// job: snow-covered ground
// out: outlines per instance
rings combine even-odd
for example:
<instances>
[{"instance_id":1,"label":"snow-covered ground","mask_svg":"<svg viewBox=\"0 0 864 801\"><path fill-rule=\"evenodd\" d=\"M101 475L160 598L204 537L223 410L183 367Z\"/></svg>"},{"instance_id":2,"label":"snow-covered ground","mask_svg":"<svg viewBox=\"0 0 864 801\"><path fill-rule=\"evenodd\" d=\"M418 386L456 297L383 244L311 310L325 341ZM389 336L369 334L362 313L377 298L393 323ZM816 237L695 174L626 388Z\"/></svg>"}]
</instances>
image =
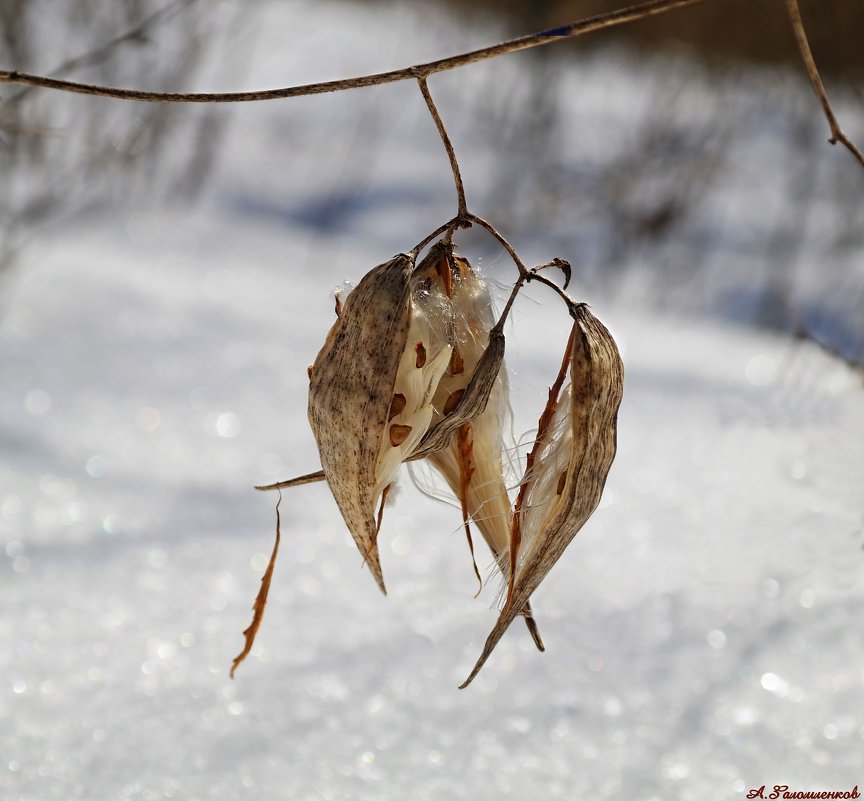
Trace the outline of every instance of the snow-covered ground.
<instances>
[{"instance_id":1,"label":"snow-covered ground","mask_svg":"<svg viewBox=\"0 0 864 801\"><path fill-rule=\"evenodd\" d=\"M274 538L274 498L251 489L319 466L305 418L307 371L333 318L331 290L413 244L453 213L449 174L413 86L393 86L351 96L238 109L212 189L198 209L142 202L140 208L103 208L45 233L27 248L0 335L0 796L19 801L151 799L394 799L739 799L762 784L834 791L864 786L864 649L859 625L864 611L864 394L860 376L814 347L727 324L649 311L632 300L583 295L619 340L627 371L618 452L601 506L534 598L548 652L538 655L523 628L513 626L471 688L458 692L495 618L491 584L479 596L456 509L421 496L406 479L381 531L382 564L390 595L380 596L323 485L294 489L283 497L283 545L264 622L250 659L228 678ZM517 435L533 426L563 349L568 319L551 294L533 286L520 301L507 337ZM317 64L292 67L292 81L332 77L440 55L440 43L407 42L411 15L404 11L404 35L385 52L345 34L320 41ZM490 280L512 281L513 268L472 232L462 237ZM250 85L278 85L283 55L249 68ZM466 178L484 187L482 140L466 143ZM326 202L355 204L335 232L322 222ZM437 80L442 110L459 102L459 78ZM572 256L531 240L524 251L530 262ZM371 136L379 145L378 160L344 158ZM259 53L276 53L277 25L261 34ZM347 27L368 24L367 12L349 6ZM340 198L333 188L356 185L366 193ZM465 31L454 33L447 52L465 45Z\"/></svg>"}]
</instances>

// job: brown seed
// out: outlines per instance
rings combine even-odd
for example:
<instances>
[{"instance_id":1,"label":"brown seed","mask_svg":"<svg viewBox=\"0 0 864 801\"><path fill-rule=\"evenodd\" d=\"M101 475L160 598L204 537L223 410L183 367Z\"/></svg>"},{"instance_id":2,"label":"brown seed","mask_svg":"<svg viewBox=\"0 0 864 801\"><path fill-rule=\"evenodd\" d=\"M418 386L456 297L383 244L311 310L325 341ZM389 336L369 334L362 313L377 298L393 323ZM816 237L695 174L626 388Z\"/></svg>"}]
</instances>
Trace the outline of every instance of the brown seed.
<instances>
[{"instance_id":1,"label":"brown seed","mask_svg":"<svg viewBox=\"0 0 864 801\"><path fill-rule=\"evenodd\" d=\"M425 347L422 342L418 342L415 347L416 357L416 361L415 363L417 368L421 368L425 365L427 357L426 351Z\"/></svg>"},{"instance_id":2,"label":"brown seed","mask_svg":"<svg viewBox=\"0 0 864 801\"><path fill-rule=\"evenodd\" d=\"M474 274L469 262L464 258L453 254L453 263L452 268L453 274L461 280L470 279Z\"/></svg>"},{"instance_id":3,"label":"brown seed","mask_svg":"<svg viewBox=\"0 0 864 801\"><path fill-rule=\"evenodd\" d=\"M447 415L453 412L464 394L465 390L463 389L458 389L449 395L443 409L443 414Z\"/></svg>"},{"instance_id":4,"label":"brown seed","mask_svg":"<svg viewBox=\"0 0 864 801\"><path fill-rule=\"evenodd\" d=\"M397 424L390 425L389 434L389 439L392 446L396 447L403 443L412 430L412 426Z\"/></svg>"},{"instance_id":5,"label":"brown seed","mask_svg":"<svg viewBox=\"0 0 864 801\"><path fill-rule=\"evenodd\" d=\"M391 405L388 420L389 421L401 413L405 407L406 403L405 395L401 393L395 393Z\"/></svg>"},{"instance_id":6,"label":"brown seed","mask_svg":"<svg viewBox=\"0 0 864 801\"><path fill-rule=\"evenodd\" d=\"M438 275L442 282L444 291L447 297L452 297L453 293L450 260L445 256L438 260L435 268Z\"/></svg>"},{"instance_id":7,"label":"brown seed","mask_svg":"<svg viewBox=\"0 0 864 801\"><path fill-rule=\"evenodd\" d=\"M567 475L567 470L561 472L558 482L556 492L557 495L561 495L566 485Z\"/></svg>"},{"instance_id":8,"label":"brown seed","mask_svg":"<svg viewBox=\"0 0 864 801\"><path fill-rule=\"evenodd\" d=\"M453 349L448 370L451 375L459 375L464 373L465 369L464 360L457 346L454 346Z\"/></svg>"}]
</instances>

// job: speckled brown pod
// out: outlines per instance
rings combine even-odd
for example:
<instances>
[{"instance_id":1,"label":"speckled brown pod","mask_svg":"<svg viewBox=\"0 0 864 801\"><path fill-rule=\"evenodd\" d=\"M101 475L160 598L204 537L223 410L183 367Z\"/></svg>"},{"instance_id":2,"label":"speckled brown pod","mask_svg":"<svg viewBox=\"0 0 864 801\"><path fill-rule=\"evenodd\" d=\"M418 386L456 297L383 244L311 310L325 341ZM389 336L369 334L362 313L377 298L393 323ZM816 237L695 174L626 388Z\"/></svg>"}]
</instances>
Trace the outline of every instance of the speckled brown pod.
<instances>
[{"instance_id":1,"label":"speckled brown pod","mask_svg":"<svg viewBox=\"0 0 864 801\"><path fill-rule=\"evenodd\" d=\"M308 418L316 440L324 475L350 532L382 592L386 592L379 559L375 509L382 492L378 472L378 462L383 440L388 437L389 417L394 397L394 385L410 327L410 275L414 265L411 256L401 254L370 271L347 297L310 371Z\"/></svg>"},{"instance_id":2,"label":"speckled brown pod","mask_svg":"<svg viewBox=\"0 0 864 801\"><path fill-rule=\"evenodd\" d=\"M617 447L617 415L623 393L623 367L617 347L610 333L584 304L573 308L574 326L565 361L571 383L560 392L554 387L538 428L538 438L532 451L516 504L511 541L513 569L503 610L487 639L480 657L462 687L467 686L475 677L513 620L524 609L533 593L598 505Z\"/></svg>"}]
</instances>

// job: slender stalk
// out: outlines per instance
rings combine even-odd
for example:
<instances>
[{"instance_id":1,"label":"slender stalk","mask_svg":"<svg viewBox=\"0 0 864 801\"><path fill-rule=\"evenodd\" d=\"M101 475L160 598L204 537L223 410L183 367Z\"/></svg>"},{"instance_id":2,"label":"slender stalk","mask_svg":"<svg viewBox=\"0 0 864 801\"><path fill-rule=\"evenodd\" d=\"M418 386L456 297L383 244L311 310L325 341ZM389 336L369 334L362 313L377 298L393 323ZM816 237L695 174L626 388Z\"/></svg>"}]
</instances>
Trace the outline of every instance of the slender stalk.
<instances>
[{"instance_id":1,"label":"slender stalk","mask_svg":"<svg viewBox=\"0 0 864 801\"><path fill-rule=\"evenodd\" d=\"M419 77L418 82L421 92L432 117L435 123L449 160L456 188L458 209L457 214L458 219L464 219L468 216L468 212L463 182L455 151L444 124L431 95L425 77Z\"/></svg>"},{"instance_id":2,"label":"slender stalk","mask_svg":"<svg viewBox=\"0 0 864 801\"><path fill-rule=\"evenodd\" d=\"M799 50L811 83L821 103L831 131L832 136L828 141L832 144L840 143L848 149L863 167L864 165L864 154L845 134L840 127L839 123L830 103L810 48L797 0L787 0L787 8Z\"/></svg>"},{"instance_id":3,"label":"slender stalk","mask_svg":"<svg viewBox=\"0 0 864 801\"><path fill-rule=\"evenodd\" d=\"M269 491L285 489L306 484L325 480L323 469L315 472L290 479L267 485L256 485L255 489L261 491Z\"/></svg>"},{"instance_id":4,"label":"slender stalk","mask_svg":"<svg viewBox=\"0 0 864 801\"><path fill-rule=\"evenodd\" d=\"M424 248L434 239L441 234L457 226L459 222L459 217L456 217L440 226L434 231L428 235L411 250L409 255L413 254L415 258L418 253Z\"/></svg>"},{"instance_id":5,"label":"slender stalk","mask_svg":"<svg viewBox=\"0 0 864 801\"><path fill-rule=\"evenodd\" d=\"M519 277L513 287L511 293L497 322L490 333L490 339L493 333L503 334L503 328L516 297L524 285L527 279L527 274Z\"/></svg>"},{"instance_id":6,"label":"slender stalk","mask_svg":"<svg viewBox=\"0 0 864 801\"><path fill-rule=\"evenodd\" d=\"M0 83L17 83L76 93L147 102L218 103L262 101L333 92L384 84L411 79L418 79L492 58L575 37L599 30L623 24L701 2L705 0L649 0L649 1L605 14L601 14L558 27L446 58L395 70L350 78L268 90L224 93L169 93L132 90L78 83L15 71L0 71Z\"/></svg>"},{"instance_id":7,"label":"slender stalk","mask_svg":"<svg viewBox=\"0 0 864 801\"><path fill-rule=\"evenodd\" d=\"M568 310L572 310L574 306L578 305L576 301L563 289L549 279L536 273L533 269L529 275L527 281L537 281L551 288L560 296L567 306Z\"/></svg>"},{"instance_id":8,"label":"slender stalk","mask_svg":"<svg viewBox=\"0 0 864 801\"><path fill-rule=\"evenodd\" d=\"M467 213L464 219L468 222L478 224L486 230L501 244L511 257L518 269L520 275L525 281L528 278L529 272L513 247L499 231L487 221L477 215L471 213Z\"/></svg>"}]
</instances>

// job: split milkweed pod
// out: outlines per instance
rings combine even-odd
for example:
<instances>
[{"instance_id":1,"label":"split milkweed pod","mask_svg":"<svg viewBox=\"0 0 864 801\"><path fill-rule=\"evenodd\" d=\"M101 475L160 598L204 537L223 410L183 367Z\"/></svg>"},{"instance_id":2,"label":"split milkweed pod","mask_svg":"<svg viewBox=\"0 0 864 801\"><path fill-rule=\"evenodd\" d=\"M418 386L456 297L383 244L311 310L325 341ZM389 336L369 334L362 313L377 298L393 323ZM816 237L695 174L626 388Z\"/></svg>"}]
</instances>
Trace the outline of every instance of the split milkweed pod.
<instances>
[{"instance_id":1,"label":"split milkweed pod","mask_svg":"<svg viewBox=\"0 0 864 801\"><path fill-rule=\"evenodd\" d=\"M617 347L610 333L583 303L571 308L574 324L561 372L552 389L538 427L537 439L531 453L516 503L511 540L511 567L505 604L476 664L462 687L467 686L475 677L515 617L524 609L533 593L598 505L617 447L617 415L623 393L623 367ZM561 390L564 377L569 370L570 384Z\"/></svg>"},{"instance_id":2,"label":"split milkweed pod","mask_svg":"<svg viewBox=\"0 0 864 801\"><path fill-rule=\"evenodd\" d=\"M507 490L502 461L503 434L509 411L509 386L503 360L494 374L486 405L482 413L458 426L446 446L428 454L427 459L444 478L459 501L475 572L479 581L470 528L470 519L478 527L505 579L509 574L509 551L512 522L512 506ZM482 360L490 344L490 333L497 324L491 295L485 282L472 268L467 260L454 254L452 244L440 242L433 246L427 256L416 269L412 278L414 307L423 310L453 345L450 361L439 381L433 399L433 422L438 423L454 413L477 372L491 369ZM544 649L528 604L522 610L538 648Z\"/></svg>"},{"instance_id":3,"label":"split milkweed pod","mask_svg":"<svg viewBox=\"0 0 864 801\"><path fill-rule=\"evenodd\" d=\"M413 452L427 432L432 418L432 394L450 358L450 344L434 342L433 333L421 310L412 310L410 277L415 262L410 255L401 254L370 271L343 302L336 320L310 371L308 415L321 459L323 472L343 518L382 592L386 593L377 544L384 499L398 473L401 463Z\"/></svg>"}]
</instances>

